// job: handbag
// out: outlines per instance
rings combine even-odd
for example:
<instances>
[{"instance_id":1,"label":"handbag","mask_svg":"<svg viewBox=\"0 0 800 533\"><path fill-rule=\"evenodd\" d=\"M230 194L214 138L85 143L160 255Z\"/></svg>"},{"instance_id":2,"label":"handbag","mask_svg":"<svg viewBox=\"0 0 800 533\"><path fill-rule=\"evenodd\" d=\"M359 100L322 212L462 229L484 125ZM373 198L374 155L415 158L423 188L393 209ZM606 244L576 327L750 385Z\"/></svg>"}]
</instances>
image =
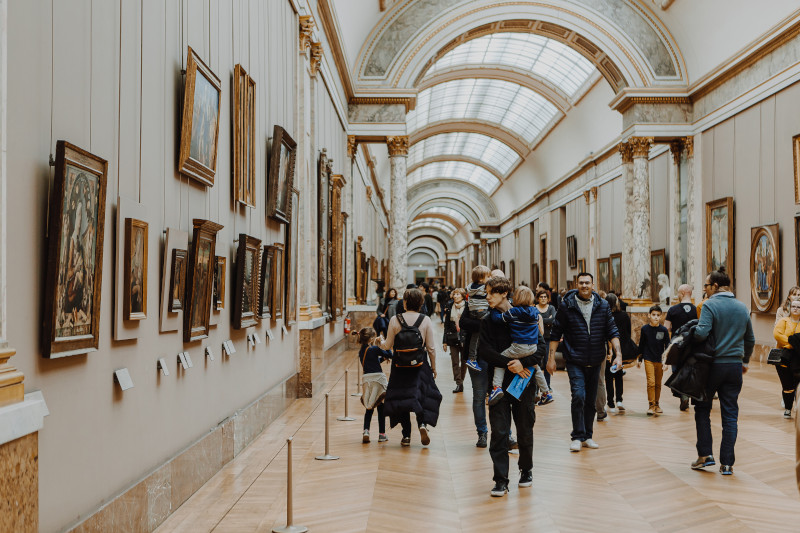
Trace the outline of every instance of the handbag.
<instances>
[{"instance_id":1,"label":"handbag","mask_svg":"<svg viewBox=\"0 0 800 533\"><path fill-rule=\"evenodd\" d=\"M768 354L767 363L771 365L779 365L784 358L783 349L777 348L772 348Z\"/></svg>"}]
</instances>

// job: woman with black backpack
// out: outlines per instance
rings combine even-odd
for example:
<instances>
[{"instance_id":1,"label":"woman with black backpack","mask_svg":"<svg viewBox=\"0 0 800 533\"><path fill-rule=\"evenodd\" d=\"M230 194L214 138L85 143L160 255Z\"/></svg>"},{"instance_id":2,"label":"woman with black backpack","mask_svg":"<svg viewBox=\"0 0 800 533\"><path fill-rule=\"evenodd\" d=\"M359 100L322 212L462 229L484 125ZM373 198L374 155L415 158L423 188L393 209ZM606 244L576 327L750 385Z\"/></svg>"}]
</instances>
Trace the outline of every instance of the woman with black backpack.
<instances>
[{"instance_id":1,"label":"woman with black backpack","mask_svg":"<svg viewBox=\"0 0 800 533\"><path fill-rule=\"evenodd\" d=\"M393 317L389 323L387 337L380 346L384 350L393 350L391 372L384 402L384 413L389 417L391 428L400 423L402 430L401 446L410 446L411 426L410 413L415 412L422 445L428 445L430 441L428 426L435 426L438 420L439 408L442 397L435 383L436 372L435 341L432 322L427 315L420 313L424 300L423 292L414 288L406 290L403 296L406 311Z\"/></svg>"},{"instance_id":2,"label":"woman with black backpack","mask_svg":"<svg viewBox=\"0 0 800 533\"><path fill-rule=\"evenodd\" d=\"M449 305L442 304L443 307L444 327L443 350L450 353L454 379L456 383L456 388L451 392L456 393L464 392L463 381L467 371L466 361L467 359L463 343L463 336L460 330L460 318L467 306L465 299L466 291L462 288L458 288L453 291L451 295L452 300L448 302Z\"/></svg>"}]
</instances>

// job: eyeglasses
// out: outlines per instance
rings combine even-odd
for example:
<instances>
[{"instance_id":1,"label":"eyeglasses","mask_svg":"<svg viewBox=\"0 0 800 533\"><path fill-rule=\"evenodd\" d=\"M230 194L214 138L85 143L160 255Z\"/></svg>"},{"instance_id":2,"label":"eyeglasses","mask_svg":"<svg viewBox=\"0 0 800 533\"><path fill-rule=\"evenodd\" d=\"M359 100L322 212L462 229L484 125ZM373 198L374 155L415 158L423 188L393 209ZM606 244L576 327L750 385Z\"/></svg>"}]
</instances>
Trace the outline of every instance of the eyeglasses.
<instances>
[{"instance_id":1,"label":"eyeglasses","mask_svg":"<svg viewBox=\"0 0 800 533\"><path fill-rule=\"evenodd\" d=\"M703 286L703 288L710 287L714 284L708 283L704 283Z\"/></svg>"}]
</instances>

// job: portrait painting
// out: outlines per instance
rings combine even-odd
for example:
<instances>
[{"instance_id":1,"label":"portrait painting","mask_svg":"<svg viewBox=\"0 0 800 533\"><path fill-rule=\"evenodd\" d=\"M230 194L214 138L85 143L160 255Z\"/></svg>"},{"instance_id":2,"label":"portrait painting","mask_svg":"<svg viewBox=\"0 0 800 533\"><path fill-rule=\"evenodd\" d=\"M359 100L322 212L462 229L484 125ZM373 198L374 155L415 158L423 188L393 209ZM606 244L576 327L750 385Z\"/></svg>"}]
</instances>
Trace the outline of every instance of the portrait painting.
<instances>
[{"instance_id":1,"label":"portrait painting","mask_svg":"<svg viewBox=\"0 0 800 533\"><path fill-rule=\"evenodd\" d=\"M267 195L267 216L282 223L289 223L291 216L290 192L293 188L296 152L296 143L282 127L276 125L274 127L269 165Z\"/></svg>"},{"instance_id":2,"label":"portrait painting","mask_svg":"<svg viewBox=\"0 0 800 533\"><path fill-rule=\"evenodd\" d=\"M654 251L651 252L650 288L649 295L651 301L656 302L661 300L659 296L661 288L659 282L659 276L666 275L667 271L665 249Z\"/></svg>"},{"instance_id":3,"label":"portrait painting","mask_svg":"<svg viewBox=\"0 0 800 533\"><path fill-rule=\"evenodd\" d=\"M124 278L124 320L141 320L147 318L147 290L148 226L147 222L127 217L125 221Z\"/></svg>"},{"instance_id":4,"label":"portrait painting","mask_svg":"<svg viewBox=\"0 0 800 533\"><path fill-rule=\"evenodd\" d=\"M184 312L184 342L190 342L208 337L212 297L216 239L217 232L224 227L214 222L202 219L193 219L193 239L191 245L191 255L187 278L187 285L188 293L187 298L188 312Z\"/></svg>"},{"instance_id":5,"label":"portrait painting","mask_svg":"<svg viewBox=\"0 0 800 533\"><path fill-rule=\"evenodd\" d=\"M233 328L238 330L256 325L260 314L259 303L260 288L259 283L261 251L261 240L242 233L239 237L236 262L236 273L234 291Z\"/></svg>"},{"instance_id":6,"label":"portrait painting","mask_svg":"<svg viewBox=\"0 0 800 533\"><path fill-rule=\"evenodd\" d=\"M584 259L579 259L578 262L578 267L577 265L578 272L586 272L586 260Z\"/></svg>"},{"instance_id":7,"label":"portrait painting","mask_svg":"<svg viewBox=\"0 0 800 533\"><path fill-rule=\"evenodd\" d=\"M780 284L780 265L779 228L778 224L751 228L750 278L751 296L751 307L753 311L764 313L771 313L775 311L779 302Z\"/></svg>"},{"instance_id":8,"label":"portrait painting","mask_svg":"<svg viewBox=\"0 0 800 533\"><path fill-rule=\"evenodd\" d=\"M169 312L176 312L183 309L184 296L187 261L187 250L172 249L171 268L170 295Z\"/></svg>"},{"instance_id":9,"label":"portrait painting","mask_svg":"<svg viewBox=\"0 0 800 533\"><path fill-rule=\"evenodd\" d=\"M221 88L220 80L199 57L191 47L188 47L186 77L185 82L179 160L179 172L195 179L208 186L213 186L217 163L217 158Z\"/></svg>"},{"instance_id":10,"label":"portrait painting","mask_svg":"<svg viewBox=\"0 0 800 533\"><path fill-rule=\"evenodd\" d=\"M223 310L226 292L226 258L222 256L216 256L214 279L213 302L214 306L217 311Z\"/></svg>"},{"instance_id":11,"label":"portrait painting","mask_svg":"<svg viewBox=\"0 0 800 533\"><path fill-rule=\"evenodd\" d=\"M609 287L608 291L613 291L618 295L622 295L621 263L621 254L612 254L609 258Z\"/></svg>"},{"instance_id":12,"label":"portrait painting","mask_svg":"<svg viewBox=\"0 0 800 533\"><path fill-rule=\"evenodd\" d=\"M732 196L706 203L706 268L708 272L716 270L724 266L728 275L733 283L734 277L734 205Z\"/></svg>"},{"instance_id":13,"label":"portrait painting","mask_svg":"<svg viewBox=\"0 0 800 533\"><path fill-rule=\"evenodd\" d=\"M65 141L58 141L56 149L56 165L54 185L51 191L49 229L49 244L45 296L42 356L50 358L84 353L97 350L99 337L103 243L105 212L107 162Z\"/></svg>"},{"instance_id":14,"label":"portrait painting","mask_svg":"<svg viewBox=\"0 0 800 533\"><path fill-rule=\"evenodd\" d=\"M568 266L571 268L577 268L577 242L575 236L567 236L567 246Z\"/></svg>"},{"instance_id":15,"label":"portrait painting","mask_svg":"<svg viewBox=\"0 0 800 533\"><path fill-rule=\"evenodd\" d=\"M260 288L260 316L262 319L271 318L271 314L273 295L273 285L272 281L273 275L273 268L275 249L273 246L265 245L262 252Z\"/></svg>"},{"instance_id":16,"label":"portrait painting","mask_svg":"<svg viewBox=\"0 0 800 533\"><path fill-rule=\"evenodd\" d=\"M608 257L603 259L598 259L597 264L597 270L596 289L608 292L610 287L610 278L609 261Z\"/></svg>"},{"instance_id":17,"label":"portrait painting","mask_svg":"<svg viewBox=\"0 0 800 533\"><path fill-rule=\"evenodd\" d=\"M283 302L284 298L285 273L284 254L284 245L280 243L273 243L274 251L272 277L273 286L272 319L279 319L284 318L283 312L284 310Z\"/></svg>"},{"instance_id":18,"label":"portrait painting","mask_svg":"<svg viewBox=\"0 0 800 533\"><path fill-rule=\"evenodd\" d=\"M255 82L239 64L234 67L233 83L233 112L232 117L233 125L233 163L234 167L233 192L235 202L251 207L255 207L255 101Z\"/></svg>"}]
</instances>

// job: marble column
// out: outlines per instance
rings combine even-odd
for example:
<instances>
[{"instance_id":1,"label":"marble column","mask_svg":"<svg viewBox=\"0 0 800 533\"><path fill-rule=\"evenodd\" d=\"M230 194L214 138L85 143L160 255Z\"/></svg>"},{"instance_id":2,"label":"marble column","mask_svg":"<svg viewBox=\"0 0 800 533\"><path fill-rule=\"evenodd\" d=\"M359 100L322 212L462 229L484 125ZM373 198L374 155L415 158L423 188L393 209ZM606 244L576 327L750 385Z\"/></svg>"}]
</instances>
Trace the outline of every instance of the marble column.
<instances>
[{"instance_id":1,"label":"marble column","mask_svg":"<svg viewBox=\"0 0 800 533\"><path fill-rule=\"evenodd\" d=\"M355 236L352 222L346 224L345 268L346 306L348 307L356 305L355 286L355 274L354 253L353 249L355 241ZM357 144L355 136L348 136L347 149L348 161L346 165L348 174L347 184L344 193L344 211L350 215L353 211L353 171L357 154Z\"/></svg>"},{"instance_id":2,"label":"marble column","mask_svg":"<svg viewBox=\"0 0 800 533\"><path fill-rule=\"evenodd\" d=\"M402 296L407 282L407 194L406 181L409 140L408 136L387 137L387 143L390 159L391 208L390 213L390 286L398 288L398 296Z\"/></svg>"},{"instance_id":3,"label":"marble column","mask_svg":"<svg viewBox=\"0 0 800 533\"><path fill-rule=\"evenodd\" d=\"M680 266L683 259L682 254L680 200L681 191L680 178L680 169L684 148L683 141L679 139L670 143L671 161L669 168L669 207L668 211L669 221L669 250L668 254L670 287L673 296L677 294L677 288L681 285Z\"/></svg>"},{"instance_id":4,"label":"marble column","mask_svg":"<svg viewBox=\"0 0 800 533\"><path fill-rule=\"evenodd\" d=\"M622 287L622 297L627 301L636 297L634 268L633 263L633 212L631 200L633 193L633 155L631 143L620 143L619 149L621 156L623 173L622 177L624 189L624 215L622 249L621 265Z\"/></svg>"},{"instance_id":5,"label":"marble column","mask_svg":"<svg viewBox=\"0 0 800 533\"><path fill-rule=\"evenodd\" d=\"M310 16L300 16L299 21L299 50L295 86L297 102L295 110L296 137L297 147L295 177L296 186L299 191L298 266L298 320L302 322L311 320L310 310L312 282L310 276L313 269L309 267L317 263L311 260L311 254L314 249L312 231L314 227L312 221L314 210L311 203L308 155L310 151L309 146L310 119L308 113L310 104L307 91L308 79L308 51L311 41L314 22ZM308 379L310 384L310 373Z\"/></svg>"},{"instance_id":6,"label":"marble column","mask_svg":"<svg viewBox=\"0 0 800 533\"><path fill-rule=\"evenodd\" d=\"M701 257L701 250L700 241L703 230L703 219L701 195L701 180L696 178L695 171L694 138L690 136L683 140L686 152L687 212L687 242L686 275L687 283L693 286L694 297L698 302L702 291L702 285L704 278L703 267L704 263ZM701 272L697 272L698 268Z\"/></svg>"},{"instance_id":7,"label":"marble column","mask_svg":"<svg viewBox=\"0 0 800 533\"><path fill-rule=\"evenodd\" d=\"M488 248L488 239L484 238L480 238L480 264L489 267Z\"/></svg>"},{"instance_id":8,"label":"marble column","mask_svg":"<svg viewBox=\"0 0 800 533\"><path fill-rule=\"evenodd\" d=\"M309 186L306 195L309 199L309 212L313 214L308 233L310 238L309 261L310 284L308 289L309 295L309 312L312 319L324 317L319 303L320 297L320 279L318 253L319 243L317 223L319 204L319 195L317 177L321 164L328 165L328 160L321 161L321 155L319 159L315 159L307 178ZM316 104L317 76L321 62L323 51L321 42L311 42L309 49L308 71L309 75L308 125L310 154L317 154L317 148L314 144L316 137L315 127L316 123Z\"/></svg>"},{"instance_id":9,"label":"marble column","mask_svg":"<svg viewBox=\"0 0 800 533\"><path fill-rule=\"evenodd\" d=\"M651 273L651 258L649 178L649 154L653 141L653 137L633 137L628 142L632 146L633 164L633 181L632 194L630 198L632 211L632 227L633 239L632 262L635 298L644 302L649 302L649 291L646 287Z\"/></svg>"},{"instance_id":10,"label":"marble column","mask_svg":"<svg viewBox=\"0 0 800 533\"><path fill-rule=\"evenodd\" d=\"M585 196L588 207L588 254L586 267L589 272L594 272L597 264L597 247L598 231L597 216L598 212L597 207L597 203L598 187L593 187L588 191L586 191Z\"/></svg>"}]
</instances>

